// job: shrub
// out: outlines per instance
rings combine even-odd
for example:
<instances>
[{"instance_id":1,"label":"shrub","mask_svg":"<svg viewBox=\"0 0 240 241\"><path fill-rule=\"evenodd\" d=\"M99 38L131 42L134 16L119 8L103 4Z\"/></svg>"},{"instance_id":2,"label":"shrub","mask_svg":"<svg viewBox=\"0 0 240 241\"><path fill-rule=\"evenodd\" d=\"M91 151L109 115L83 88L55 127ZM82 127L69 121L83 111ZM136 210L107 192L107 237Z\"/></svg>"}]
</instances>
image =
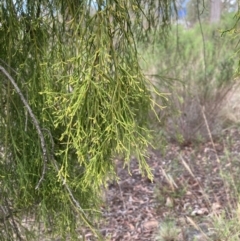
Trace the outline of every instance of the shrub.
<instances>
[{"instance_id":1,"label":"shrub","mask_svg":"<svg viewBox=\"0 0 240 241\"><path fill-rule=\"evenodd\" d=\"M208 139L208 133L205 123L207 121L211 132L213 136L217 136L226 122L227 115L224 116L222 111L229 97L233 92L233 87L236 82L234 75L236 64L234 53L237 40L226 34L222 34L222 30L231 27L233 22L232 15L224 17L221 23L221 27L202 25L202 30L197 24L194 28L186 29L180 26L174 26L168 38L168 41L164 43L157 38L153 48L151 45L146 48L140 46L140 52L146 61L142 61L142 66L154 86L162 92L169 93L167 108L158 112L157 115L161 121L160 125L153 121L154 128L164 130L162 133L168 138L186 145L194 140L204 140ZM156 95L154 97L156 104L164 105L163 100ZM206 118L204 121L204 114Z\"/></svg>"}]
</instances>

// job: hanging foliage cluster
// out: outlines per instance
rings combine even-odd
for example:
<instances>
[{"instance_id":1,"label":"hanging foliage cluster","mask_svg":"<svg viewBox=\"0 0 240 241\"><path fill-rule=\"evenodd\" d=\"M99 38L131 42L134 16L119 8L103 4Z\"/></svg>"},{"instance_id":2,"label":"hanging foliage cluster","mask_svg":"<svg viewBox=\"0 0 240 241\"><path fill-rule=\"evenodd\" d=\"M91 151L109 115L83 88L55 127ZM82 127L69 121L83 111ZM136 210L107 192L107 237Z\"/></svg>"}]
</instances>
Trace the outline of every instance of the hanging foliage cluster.
<instances>
[{"instance_id":1,"label":"hanging foliage cluster","mask_svg":"<svg viewBox=\"0 0 240 241\"><path fill-rule=\"evenodd\" d=\"M136 44L136 39L145 40L151 30L158 28L167 31L171 18L171 13L175 6L173 0L128 1L106 0L86 1L24 0L3 0L0 4L0 183L0 207L0 222L3 226L0 231L0 240L32 240L32 232L27 232L38 223L41 230L47 230L65 239L69 235L72 240L80 240L78 224L93 228L92 218L98 215L101 186L105 185L110 174L115 177L113 158L117 155L124 156L127 163L132 153L137 156L141 170L151 178L151 172L144 159L150 136L147 120L152 103L147 81L139 66ZM36 222L31 225L21 225L28 216ZM161 31L164 37L165 31Z\"/></svg>"}]
</instances>

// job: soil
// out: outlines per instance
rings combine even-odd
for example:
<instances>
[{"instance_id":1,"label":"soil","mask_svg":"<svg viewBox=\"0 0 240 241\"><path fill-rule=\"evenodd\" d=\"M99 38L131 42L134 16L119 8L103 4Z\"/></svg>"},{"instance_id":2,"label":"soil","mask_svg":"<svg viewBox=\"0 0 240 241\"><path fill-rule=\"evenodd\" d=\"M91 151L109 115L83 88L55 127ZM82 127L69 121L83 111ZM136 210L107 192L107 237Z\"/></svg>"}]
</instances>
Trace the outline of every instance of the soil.
<instances>
[{"instance_id":1,"label":"soil","mask_svg":"<svg viewBox=\"0 0 240 241\"><path fill-rule=\"evenodd\" d=\"M142 176L139 169L137 160L133 157L129 167L131 174L130 176L128 167L123 168L123 160L116 160L117 170L119 178L119 182L110 183L106 192L106 202L102 209L103 217L103 221L100 226L100 230L106 240L117 241L133 241L156 240L158 230L162 223L169 219L174 220L179 228L184 232L191 226L191 220L197 223L201 223L211 219L211 216L223 212L230 214L229 210L235 207L236 203L236 188L239 184L237 182L240 171L240 132L237 127L232 129L223 131L222 136L216 141L196 144L190 143L186 146L180 146L175 143L171 143L167 146L164 154L157 150L149 150L148 164L152 169L154 176L153 183L147 178ZM86 240L95 240L90 234L86 234ZM235 180L234 185L231 185L231 179Z\"/></svg>"}]
</instances>

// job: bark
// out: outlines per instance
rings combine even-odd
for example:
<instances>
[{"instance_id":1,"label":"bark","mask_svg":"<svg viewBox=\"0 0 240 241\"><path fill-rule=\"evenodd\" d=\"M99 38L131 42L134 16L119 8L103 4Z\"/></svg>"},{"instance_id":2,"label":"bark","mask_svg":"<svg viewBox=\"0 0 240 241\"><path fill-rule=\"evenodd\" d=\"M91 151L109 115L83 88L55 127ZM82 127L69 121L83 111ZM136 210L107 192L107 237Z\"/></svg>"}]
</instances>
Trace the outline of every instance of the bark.
<instances>
[{"instance_id":1,"label":"bark","mask_svg":"<svg viewBox=\"0 0 240 241\"><path fill-rule=\"evenodd\" d=\"M210 23L218 23L220 21L221 13L221 0L211 0L211 10L210 19Z\"/></svg>"}]
</instances>

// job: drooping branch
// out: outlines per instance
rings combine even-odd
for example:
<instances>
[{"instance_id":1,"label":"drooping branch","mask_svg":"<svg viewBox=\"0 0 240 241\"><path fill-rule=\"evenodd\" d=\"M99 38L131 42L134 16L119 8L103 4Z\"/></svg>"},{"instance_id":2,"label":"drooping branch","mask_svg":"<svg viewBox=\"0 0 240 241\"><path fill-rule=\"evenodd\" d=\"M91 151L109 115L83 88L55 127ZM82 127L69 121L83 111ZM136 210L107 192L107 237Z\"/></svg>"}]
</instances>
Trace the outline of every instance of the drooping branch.
<instances>
[{"instance_id":1,"label":"drooping branch","mask_svg":"<svg viewBox=\"0 0 240 241\"><path fill-rule=\"evenodd\" d=\"M16 82L6 70L5 68L0 65L0 70L9 80L13 86L17 93L20 97L30 116L37 131L38 135L40 139L41 146L43 159L43 168L41 177L37 185L36 184L36 189L38 189L44 177L46 170L46 164L48 160L47 155L47 150L45 140L38 121L33 112L27 101L24 96L17 84Z\"/></svg>"},{"instance_id":2,"label":"drooping branch","mask_svg":"<svg viewBox=\"0 0 240 241\"><path fill-rule=\"evenodd\" d=\"M43 161L43 168L41 177L35 189L38 189L42 181L43 181L46 170L46 164L48 160L47 156L47 152L45 140L42 131L47 131L48 134L51 140L52 144L51 158L55 167L56 171L59 172L59 168L54 158L53 152L54 154L54 144L52 136L49 130L45 129L46 128L41 129L39 123L32 110L16 82L6 70L4 67L0 66L0 70L9 80L14 87L17 93L20 97L30 116L35 126L40 139L42 151ZM81 214L83 219L89 228L101 239L101 238L100 234L93 229L92 225L88 219L86 214L80 204L76 199L73 194L69 186L63 178L61 176L61 180L73 203L75 207L79 210Z\"/></svg>"},{"instance_id":3,"label":"drooping branch","mask_svg":"<svg viewBox=\"0 0 240 241\"><path fill-rule=\"evenodd\" d=\"M70 198L73 204L78 211L80 211L81 215L82 218L85 223L91 230L99 239L100 240L102 240L102 238L99 232L93 228L93 225L87 217L87 215L84 210L81 206L79 202L75 197L71 189L67 183L67 182L60 174L60 178L63 185L69 195ZM54 157L54 143L52 135L49 130L44 128L43 131L46 131L49 136L51 143L52 146L50 154L51 158L51 160L54 166L57 173L61 173L60 172L57 162Z\"/></svg>"}]
</instances>

